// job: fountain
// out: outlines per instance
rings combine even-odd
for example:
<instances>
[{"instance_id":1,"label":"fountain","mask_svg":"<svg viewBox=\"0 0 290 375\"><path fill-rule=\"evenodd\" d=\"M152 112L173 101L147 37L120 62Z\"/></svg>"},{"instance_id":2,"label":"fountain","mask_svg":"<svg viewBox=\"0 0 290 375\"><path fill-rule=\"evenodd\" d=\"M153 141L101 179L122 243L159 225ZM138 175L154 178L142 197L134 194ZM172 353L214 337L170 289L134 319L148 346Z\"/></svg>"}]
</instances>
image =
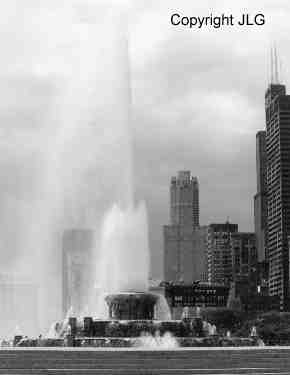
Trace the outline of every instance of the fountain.
<instances>
[{"instance_id":1,"label":"fountain","mask_svg":"<svg viewBox=\"0 0 290 375\"><path fill-rule=\"evenodd\" d=\"M82 57L73 66L71 81L67 86L58 121L61 123L52 159L47 162L47 180L55 182L50 202L48 219L42 223L45 228L52 222L61 222L60 206L66 208L65 224L78 226L88 225L101 229L95 245L94 260L94 279L90 288L88 300L83 302L82 310L86 316L73 316L74 305L66 318L53 324L45 337L32 340L18 340L19 346L46 346L137 347L141 346L157 348L202 345L202 340L206 333L198 307L195 317L190 317L186 306L181 320L171 320L168 306L165 298L148 292L149 262L148 227L145 203L135 205L133 192L132 151L130 129L131 109L130 72L127 40L122 25L122 17L118 14L109 24L107 31L115 34L112 38L113 53L110 60L103 59L102 47L95 51L95 37L98 33L91 24L85 28L80 50L74 55ZM205 341L206 345L217 342L216 326L208 324L207 329L212 341ZM103 189L102 193L87 182L86 175L93 175ZM98 207L101 213L90 215L92 207ZM107 69L110 78L106 80L102 73ZM44 193L44 198L52 186L48 184ZM110 163L106 165L105 154ZM100 60L102 66L96 67ZM47 279L47 287L51 288ZM47 298L47 304L52 300Z\"/></svg>"},{"instance_id":2,"label":"fountain","mask_svg":"<svg viewBox=\"0 0 290 375\"><path fill-rule=\"evenodd\" d=\"M88 310L92 316L105 319L108 315L108 304L106 301L106 295L117 293L144 292L148 291L149 263L149 250L147 220L146 208L144 203L140 203L136 208L132 205L122 209L115 204L106 214L102 225L100 247L95 259L96 268L94 285L92 287Z\"/></svg>"},{"instance_id":3,"label":"fountain","mask_svg":"<svg viewBox=\"0 0 290 375\"><path fill-rule=\"evenodd\" d=\"M250 332L250 336L252 337L256 337L257 335L257 330L255 326L252 326Z\"/></svg>"},{"instance_id":4,"label":"fountain","mask_svg":"<svg viewBox=\"0 0 290 375\"><path fill-rule=\"evenodd\" d=\"M140 336L135 342L134 347L138 347L154 349L172 349L176 348L180 345L179 344L175 337L173 336L168 332L167 332L162 336L161 336L159 331L156 331L155 335L150 335L149 333L145 333Z\"/></svg>"},{"instance_id":5,"label":"fountain","mask_svg":"<svg viewBox=\"0 0 290 375\"><path fill-rule=\"evenodd\" d=\"M150 320L154 319L154 307L159 297L150 293L119 293L117 294L111 294L107 295L105 299L108 305L109 309L109 319L126 320Z\"/></svg>"}]
</instances>

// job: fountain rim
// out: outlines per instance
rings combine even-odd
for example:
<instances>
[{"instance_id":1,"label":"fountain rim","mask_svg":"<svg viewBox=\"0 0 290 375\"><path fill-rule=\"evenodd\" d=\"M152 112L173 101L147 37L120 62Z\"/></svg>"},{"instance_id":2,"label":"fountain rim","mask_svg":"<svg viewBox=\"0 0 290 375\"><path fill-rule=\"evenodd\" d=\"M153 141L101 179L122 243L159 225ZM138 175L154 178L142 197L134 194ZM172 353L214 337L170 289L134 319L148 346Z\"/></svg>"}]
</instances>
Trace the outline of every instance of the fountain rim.
<instances>
[{"instance_id":1,"label":"fountain rim","mask_svg":"<svg viewBox=\"0 0 290 375\"><path fill-rule=\"evenodd\" d=\"M280 350L289 350L290 346L234 346L229 346L227 347L189 347L167 348L166 349L162 348L158 349L158 348L132 347L128 348L114 347L99 348L87 347L0 347L0 351L37 351L154 351L152 352L160 351L164 352L169 351L239 351L237 350L246 351L253 350L257 351Z\"/></svg>"},{"instance_id":2,"label":"fountain rim","mask_svg":"<svg viewBox=\"0 0 290 375\"><path fill-rule=\"evenodd\" d=\"M107 303L112 303L116 302L121 303L125 303L129 301L139 301L143 303L146 301L147 302L151 303L156 304L160 297L158 294L156 294L149 292L117 292L115 293L110 293L106 294L105 298L104 298Z\"/></svg>"}]
</instances>

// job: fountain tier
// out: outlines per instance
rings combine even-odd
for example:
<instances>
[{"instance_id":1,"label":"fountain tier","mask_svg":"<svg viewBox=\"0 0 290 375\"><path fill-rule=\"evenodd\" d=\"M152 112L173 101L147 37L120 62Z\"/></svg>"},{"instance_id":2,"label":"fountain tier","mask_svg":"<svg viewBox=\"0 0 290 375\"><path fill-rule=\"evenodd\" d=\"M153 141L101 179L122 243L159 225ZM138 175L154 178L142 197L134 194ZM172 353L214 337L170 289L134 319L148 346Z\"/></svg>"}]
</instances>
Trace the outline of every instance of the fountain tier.
<instances>
[{"instance_id":1,"label":"fountain tier","mask_svg":"<svg viewBox=\"0 0 290 375\"><path fill-rule=\"evenodd\" d=\"M121 293L111 294L105 297L109 310L109 319L126 320L150 320L154 319L154 307L157 302L159 297L153 294L149 293L141 293L135 292L133 293Z\"/></svg>"}]
</instances>

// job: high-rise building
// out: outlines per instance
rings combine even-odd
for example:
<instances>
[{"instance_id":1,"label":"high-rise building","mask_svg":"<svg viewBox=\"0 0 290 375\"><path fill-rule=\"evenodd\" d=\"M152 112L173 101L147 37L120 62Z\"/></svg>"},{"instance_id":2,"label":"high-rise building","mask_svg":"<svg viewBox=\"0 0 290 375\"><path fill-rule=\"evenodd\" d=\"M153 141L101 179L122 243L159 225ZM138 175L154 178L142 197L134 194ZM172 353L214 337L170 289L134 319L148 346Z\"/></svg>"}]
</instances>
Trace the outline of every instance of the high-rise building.
<instances>
[{"instance_id":1,"label":"high-rise building","mask_svg":"<svg viewBox=\"0 0 290 375\"><path fill-rule=\"evenodd\" d=\"M197 280L203 281L207 281L206 243L207 227L202 227L193 229L186 226L176 225L170 225L168 226L164 226L164 271L165 281L172 282L181 282L190 283Z\"/></svg>"},{"instance_id":2,"label":"high-rise building","mask_svg":"<svg viewBox=\"0 0 290 375\"><path fill-rule=\"evenodd\" d=\"M238 308L238 306L247 312L262 312L279 309L280 300L277 295L273 296L268 296L268 288L263 276L264 272L261 268L265 266L265 262L258 262L258 256L256 246L256 237L255 233L241 232L231 234L231 245L233 261L233 280L230 291L228 303L228 307L233 308Z\"/></svg>"},{"instance_id":3,"label":"high-rise building","mask_svg":"<svg viewBox=\"0 0 290 375\"><path fill-rule=\"evenodd\" d=\"M177 177L172 177L171 181L170 192L170 211L171 225L192 226L190 227L197 228L199 225L199 187L197 177L191 177L190 171L179 171Z\"/></svg>"},{"instance_id":4,"label":"high-rise building","mask_svg":"<svg viewBox=\"0 0 290 375\"><path fill-rule=\"evenodd\" d=\"M289 256L288 237L290 233L290 96L286 94L286 90L285 86L277 83L271 83L268 88L265 95L266 127L267 174L267 214L268 236L267 240L269 261L269 291L270 295L280 295L280 310L289 310Z\"/></svg>"},{"instance_id":5,"label":"high-rise building","mask_svg":"<svg viewBox=\"0 0 290 375\"><path fill-rule=\"evenodd\" d=\"M92 253L94 246L94 232L89 229L69 229L64 231L63 236L63 244L62 242L63 250L63 311L64 317L70 309L71 309L74 314L81 314L85 310L89 300L90 287L92 284Z\"/></svg>"},{"instance_id":6,"label":"high-rise building","mask_svg":"<svg viewBox=\"0 0 290 375\"><path fill-rule=\"evenodd\" d=\"M233 234L232 232L230 241L231 245L232 258L233 262L233 278L235 279L238 277L244 276L248 278L252 273L256 273L258 260L257 255L256 241L256 237L254 233L242 232L238 232Z\"/></svg>"},{"instance_id":7,"label":"high-rise building","mask_svg":"<svg viewBox=\"0 0 290 375\"><path fill-rule=\"evenodd\" d=\"M207 243L207 253L208 281L211 283L219 283L229 285L233 278L233 265L232 258L231 241L231 237L232 233L238 232L238 225L227 222L225 223L216 223L210 224L208 228Z\"/></svg>"},{"instance_id":8,"label":"high-rise building","mask_svg":"<svg viewBox=\"0 0 290 375\"><path fill-rule=\"evenodd\" d=\"M199 189L197 177L192 177L190 171L179 171L177 177L172 177L170 187L170 225L164 226L163 230L164 244L164 276L166 281L183 281L189 283L198 280L206 280L206 227L199 227Z\"/></svg>"},{"instance_id":9,"label":"high-rise building","mask_svg":"<svg viewBox=\"0 0 290 375\"><path fill-rule=\"evenodd\" d=\"M256 135L256 161L257 183L257 192L254 198L254 212L255 226L256 242L259 262L268 262L267 243L267 164L266 141L266 131L259 131Z\"/></svg>"}]
</instances>

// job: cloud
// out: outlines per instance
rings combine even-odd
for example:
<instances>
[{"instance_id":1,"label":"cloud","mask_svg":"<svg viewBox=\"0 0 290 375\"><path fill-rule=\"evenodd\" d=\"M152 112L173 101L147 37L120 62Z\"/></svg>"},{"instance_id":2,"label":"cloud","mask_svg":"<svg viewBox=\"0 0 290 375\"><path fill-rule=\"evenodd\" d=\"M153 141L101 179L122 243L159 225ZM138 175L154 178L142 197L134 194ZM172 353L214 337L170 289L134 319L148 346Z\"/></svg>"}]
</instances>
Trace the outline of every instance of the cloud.
<instances>
[{"instance_id":1,"label":"cloud","mask_svg":"<svg viewBox=\"0 0 290 375\"><path fill-rule=\"evenodd\" d=\"M101 103L110 102L106 114L112 119L117 107L110 101L115 90L122 90L113 84L120 71L110 78L110 61L121 57L108 53L115 41L115 29L126 28L113 17L112 24L104 24L104 19L116 8L129 7L130 13L129 39L132 85L133 113L134 179L137 199L145 199L148 207L153 276L162 277L162 225L169 222L169 178L181 169L190 169L200 180L201 222L223 221L228 217L239 224L242 230L253 230L252 199L255 192L255 132L264 127L264 93L269 77L267 65L269 46L276 39L283 62L283 82L289 83L288 61L290 61L288 15L290 5L281 0L274 3L265 0L247 1L242 5L228 1L221 1L213 7L213 1L194 2L180 0L124 2L84 1L45 1L27 0L24 5L15 0L1 6L0 21L2 50L0 64L0 136L1 168L0 201L3 207L1 217L6 224L2 232L3 244L1 251L3 264L19 251L19 244L12 240L7 227L21 228L38 191L43 191L43 179L47 154L54 155L55 146L59 151L64 143L56 141L61 127L60 116L69 128L82 105L84 114L89 108L90 114L83 117L83 130L75 140L74 147L68 148L63 163L73 158L76 169L86 160L89 166L83 175L89 184L71 184L71 174L67 170L65 187L69 191L82 191L84 198L81 205L86 205L96 195L101 202L105 189L115 195L119 180L123 190L126 184L122 166L130 156L122 153L122 145L110 148L111 135L104 125L105 117L94 106L95 96ZM175 28L170 24L170 15L177 11L188 16L195 15L206 16L210 13L264 12L267 25L257 28L218 30L195 30ZM101 135L103 141L100 148L95 148ZM81 157L72 157L74 148ZM70 106L70 117L63 112ZM85 99L87 94L90 98L89 104ZM127 19L124 11L123 24ZM79 90L78 95L69 94Z\"/></svg>"},{"instance_id":2,"label":"cloud","mask_svg":"<svg viewBox=\"0 0 290 375\"><path fill-rule=\"evenodd\" d=\"M206 224L213 221L223 222L229 216L232 221L238 223L241 230L253 230L253 196L255 192L255 132L264 128L264 94L268 81L268 73L269 47L275 39L284 61L289 61L290 57L287 46L289 42L289 31L286 14L289 6L282 1L272 4L266 1L247 2L240 4L227 1L221 2L214 7L207 1L198 4L184 1L170 2L158 2L141 17L143 22L137 24L133 39L134 101L136 114L135 125L135 176L137 195L147 197L153 259L153 275L159 275L162 268L162 258L163 250L161 225L169 222L169 178L181 169L190 169L194 175L198 176L200 183L200 195L201 223ZM170 15L176 11L189 16L193 15L206 16L210 13L231 13L238 15L243 12L261 12L265 14L266 26L258 28L219 30L195 30L174 28L169 25ZM288 83L287 69L284 62L284 83Z\"/></svg>"}]
</instances>

